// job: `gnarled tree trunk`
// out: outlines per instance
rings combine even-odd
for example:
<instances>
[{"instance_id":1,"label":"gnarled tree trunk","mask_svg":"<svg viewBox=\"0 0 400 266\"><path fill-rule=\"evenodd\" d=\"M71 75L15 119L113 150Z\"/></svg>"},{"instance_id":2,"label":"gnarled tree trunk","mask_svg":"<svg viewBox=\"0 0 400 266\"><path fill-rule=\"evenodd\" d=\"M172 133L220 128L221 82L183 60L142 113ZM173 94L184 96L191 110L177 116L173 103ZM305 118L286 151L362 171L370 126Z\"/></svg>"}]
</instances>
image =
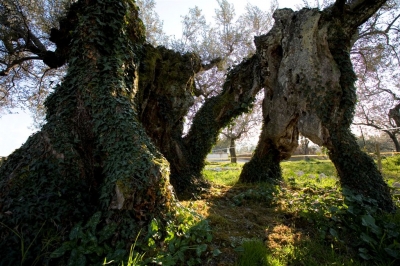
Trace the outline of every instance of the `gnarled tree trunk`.
<instances>
[{"instance_id":1,"label":"gnarled tree trunk","mask_svg":"<svg viewBox=\"0 0 400 266\"><path fill-rule=\"evenodd\" d=\"M74 3L68 16L76 19L71 21L69 36L71 42L68 60L69 65L68 72L63 82L47 100L47 122L41 131L30 137L24 145L10 156L0 170L0 222L0 252L3 264L18 264L31 265L38 260L51 265L71 263L85 261L98 264L105 258L120 260L126 249L134 241L140 230L154 218L162 219L174 204L173 195L170 189L168 163L153 145L140 124L137 113L132 104L132 97L137 91L138 48L142 45L144 33L133 2L110 0L90 0ZM49 254L64 241L78 239L84 234L88 239L85 245L93 244L93 249L80 249L76 246L64 246L64 250L50 259ZM90 229L86 232L77 232L90 219ZM26 253L21 255L21 241L24 245Z\"/></svg>"},{"instance_id":2,"label":"gnarled tree trunk","mask_svg":"<svg viewBox=\"0 0 400 266\"><path fill-rule=\"evenodd\" d=\"M345 1L337 1L334 5L322 11L315 9L303 9L297 12L287 9L277 10L274 15L276 23L270 33L256 38L257 52L262 55L261 63L264 75L265 98L263 105L264 126L254 158L244 167L240 177L241 182L274 181L280 178L279 161L290 156L298 143L298 132L318 144L326 146L329 150L329 155L339 174L341 184L353 192L376 200L380 208L387 211L392 211L394 206L387 186L371 158L361 151L350 131L356 99L354 83L355 77L349 55L352 37L358 27L386 1L357 1L348 6L344 5ZM263 171L256 171L252 169L262 169Z\"/></svg>"},{"instance_id":3,"label":"gnarled tree trunk","mask_svg":"<svg viewBox=\"0 0 400 266\"><path fill-rule=\"evenodd\" d=\"M238 116L250 108L256 95L261 88L259 79L258 54L244 61L233 69L228 76L221 93L214 97L207 99L202 107L196 115L188 134L183 136L184 119L193 102L194 86L193 82L194 74L210 66L202 66L199 58L195 55L190 53L183 55L161 47L154 48L150 46L145 46L140 69L139 92L135 100L138 104L139 116L148 134L157 147L170 163L171 173L170 179L176 191L180 197L190 197L194 193L200 192L203 187L207 185L202 177L201 172L204 167L206 157L216 142L221 129L228 125L234 117Z\"/></svg>"}]
</instances>

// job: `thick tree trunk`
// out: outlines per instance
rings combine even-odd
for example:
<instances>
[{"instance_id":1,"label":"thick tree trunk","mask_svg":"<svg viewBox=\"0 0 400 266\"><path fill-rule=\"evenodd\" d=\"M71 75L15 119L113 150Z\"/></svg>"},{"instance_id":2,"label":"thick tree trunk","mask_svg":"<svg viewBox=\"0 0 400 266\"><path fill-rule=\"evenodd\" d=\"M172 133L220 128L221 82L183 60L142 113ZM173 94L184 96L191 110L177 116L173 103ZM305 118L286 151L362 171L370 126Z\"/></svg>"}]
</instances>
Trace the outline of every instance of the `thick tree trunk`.
<instances>
[{"instance_id":1,"label":"thick tree trunk","mask_svg":"<svg viewBox=\"0 0 400 266\"><path fill-rule=\"evenodd\" d=\"M138 107L139 117L148 135L159 150L167 159L170 164L171 172L170 180L178 194L182 196L184 192L190 194L199 192L203 187L207 186L201 175L191 176L186 174L192 166L189 164L187 156L187 148L183 142L183 135L184 119L194 102L194 75L201 70L201 65L200 58L194 54L189 53L182 55L180 53L161 47L154 48L150 45L145 45L139 71L139 91L135 99ZM182 175L187 177L187 179L180 179Z\"/></svg>"},{"instance_id":2,"label":"thick tree trunk","mask_svg":"<svg viewBox=\"0 0 400 266\"><path fill-rule=\"evenodd\" d=\"M177 176L177 182L184 182L189 178L200 176L205 164L205 158L216 142L221 129L228 125L232 119L249 110L253 103L256 95L261 88L260 76L259 55L257 54L245 60L230 71L223 86L222 92L218 95L207 100L195 116L192 126L189 132L182 141L188 150L184 153L190 167L186 174Z\"/></svg>"},{"instance_id":3,"label":"thick tree trunk","mask_svg":"<svg viewBox=\"0 0 400 266\"><path fill-rule=\"evenodd\" d=\"M281 154L278 148L274 144L274 143L263 136L265 133L264 129L261 134L260 139L252 157L252 158L249 162L244 164L242 171L239 178L239 182L248 183L262 182L277 183L281 180L281 167L280 169Z\"/></svg>"},{"instance_id":4,"label":"thick tree trunk","mask_svg":"<svg viewBox=\"0 0 400 266\"><path fill-rule=\"evenodd\" d=\"M78 12L79 23L74 24L70 32L72 41L70 48L68 72L63 82L47 100L47 124L10 157L0 169L0 220L2 224L0 228L2 263L14 265L21 262L29 266L40 256L40 260L51 265L66 264L67 260L86 260L88 264L100 262L105 259L118 259L134 240L143 226L154 218L163 219L174 203L168 180L168 163L155 149L140 124L131 98L137 91L137 70L138 58L136 49L143 41L143 29L138 19L136 7L129 1L101 0L77 1L73 10ZM84 225L90 217L92 222L90 232L81 232L91 238L104 237L91 243L94 250L79 248L80 242L76 242L76 250L65 248L57 260L50 260L49 254L64 241L75 239L70 229L76 225ZM22 259L20 255L21 240L28 249ZM49 246L48 239L54 241Z\"/></svg>"},{"instance_id":5,"label":"thick tree trunk","mask_svg":"<svg viewBox=\"0 0 400 266\"><path fill-rule=\"evenodd\" d=\"M198 57L190 53L183 55L161 47L154 48L150 46L145 46L141 63L139 85L140 89L135 100L138 104L139 116L148 134L170 164L171 172L171 182L180 197L190 197L195 193L199 193L207 184L200 173L204 167L206 157L216 142L220 131L225 126L235 117L248 110L252 104L255 96L260 90L258 59L256 55L240 64L231 71L220 94L207 100L194 119L192 126L187 136L183 137L184 118L193 102L194 83L193 85L194 74L202 70L202 66Z\"/></svg>"},{"instance_id":6,"label":"thick tree trunk","mask_svg":"<svg viewBox=\"0 0 400 266\"><path fill-rule=\"evenodd\" d=\"M361 151L349 129L353 116L356 99L354 84L355 78L349 55L352 36L356 29L366 18L357 7L341 8L336 5L322 12L316 9L303 9L297 12L287 9L279 10L274 13L275 25L269 34L256 38L257 52L262 55L261 63L264 76L265 98L263 104L264 125L259 143L252 160L244 166L240 178L241 182L267 181L280 178L276 171L279 160L289 157L297 145L299 131L313 142L328 147L330 156L338 171L342 185L357 194L361 194L377 201L380 209L391 212L394 208L388 188L372 160ZM380 5L375 3L369 2L376 9L371 9L366 2L361 5L372 15ZM353 17L353 13L360 16ZM352 10L348 14L346 10Z\"/></svg>"},{"instance_id":7,"label":"thick tree trunk","mask_svg":"<svg viewBox=\"0 0 400 266\"><path fill-rule=\"evenodd\" d=\"M289 49L300 49L291 46L294 44L288 42L295 34L295 30L299 30L294 23L290 25L290 19L294 12L290 9L281 9L274 13L275 22L274 26L267 35L256 37L255 41L258 53L261 55L261 64L262 68L261 72L263 77L265 92L265 97L263 103L263 123L262 132L258 144L251 161L245 164L241 173L239 180L242 182L270 182L277 183L281 178L281 173L279 162L283 159L289 158L291 154L296 148L298 144L298 131L297 124L299 119L298 102L298 93L288 84L293 84L293 79L301 78L296 73L296 64L291 65L290 58L294 51ZM287 73L288 77L283 77L281 70Z\"/></svg>"},{"instance_id":8,"label":"thick tree trunk","mask_svg":"<svg viewBox=\"0 0 400 266\"><path fill-rule=\"evenodd\" d=\"M232 138L230 140L230 146L229 150L230 154L230 159L231 163L237 163L236 149L235 140L236 139Z\"/></svg>"}]
</instances>

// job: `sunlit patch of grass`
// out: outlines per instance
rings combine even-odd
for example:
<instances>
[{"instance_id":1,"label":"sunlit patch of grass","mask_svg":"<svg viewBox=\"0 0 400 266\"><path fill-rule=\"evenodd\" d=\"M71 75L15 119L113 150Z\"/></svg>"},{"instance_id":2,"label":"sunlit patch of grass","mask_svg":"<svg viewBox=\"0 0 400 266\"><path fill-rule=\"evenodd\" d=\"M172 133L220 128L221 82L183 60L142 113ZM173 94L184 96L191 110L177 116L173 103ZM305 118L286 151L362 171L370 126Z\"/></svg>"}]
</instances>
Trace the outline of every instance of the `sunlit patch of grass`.
<instances>
[{"instance_id":1,"label":"sunlit patch of grass","mask_svg":"<svg viewBox=\"0 0 400 266\"><path fill-rule=\"evenodd\" d=\"M309 266L332 265L355 265L353 266L364 265L356 259L353 258L355 254L347 254L343 251L335 249L334 245L327 246L326 243L318 239L306 238L292 246L292 250L286 254L287 265L305 265Z\"/></svg>"},{"instance_id":2,"label":"sunlit patch of grass","mask_svg":"<svg viewBox=\"0 0 400 266\"><path fill-rule=\"evenodd\" d=\"M207 167L203 170L203 174L205 178L215 184L222 185L232 186L236 184L238 181L240 173L242 166L242 164L221 163L223 164L217 164L207 165Z\"/></svg>"},{"instance_id":3,"label":"sunlit patch of grass","mask_svg":"<svg viewBox=\"0 0 400 266\"><path fill-rule=\"evenodd\" d=\"M283 162L281 163L283 179L284 179L285 183L293 187L303 188L305 187L314 186L322 188L333 188L337 186L338 179L337 178L336 170L334 166L331 161L327 160L309 160L305 161L297 161Z\"/></svg>"},{"instance_id":4,"label":"sunlit patch of grass","mask_svg":"<svg viewBox=\"0 0 400 266\"><path fill-rule=\"evenodd\" d=\"M384 176L388 181L389 185L393 185L391 184L395 182L400 182L400 154L396 156L390 157L386 157L382 159L382 172Z\"/></svg>"},{"instance_id":5,"label":"sunlit patch of grass","mask_svg":"<svg viewBox=\"0 0 400 266\"><path fill-rule=\"evenodd\" d=\"M346 235L340 234L341 228L347 226L340 222L343 217L337 215L344 206L343 198L335 168L329 160L286 161L281 164L283 175L283 182L280 187L275 187L270 184L245 184L237 183L242 165L229 163L209 164L203 172L207 179L211 181L213 185L209 193L196 203L191 203L191 207L208 219L213 231L213 248L218 248L222 253L219 257L215 257L215 265L371 265L359 258L358 249L353 248L354 237L348 231ZM389 184L400 181L400 155L399 158L383 158L383 172L385 177L391 177ZM395 224L400 224L400 210L397 215L390 216L387 220ZM377 261L373 262L378 265Z\"/></svg>"},{"instance_id":6,"label":"sunlit patch of grass","mask_svg":"<svg viewBox=\"0 0 400 266\"><path fill-rule=\"evenodd\" d=\"M243 242L243 250L240 256L236 265L239 266L252 266L257 265L261 266L276 265L283 265L279 263L279 262L272 258L271 254L268 251L264 244L261 240L252 240Z\"/></svg>"},{"instance_id":7,"label":"sunlit patch of grass","mask_svg":"<svg viewBox=\"0 0 400 266\"><path fill-rule=\"evenodd\" d=\"M329 176L336 177L336 170L333 164L330 160L315 160L309 159L311 160L291 161L286 161L281 163L282 171L283 176L285 177L296 174L300 171L304 172L304 174L312 174L316 175L323 174Z\"/></svg>"}]
</instances>

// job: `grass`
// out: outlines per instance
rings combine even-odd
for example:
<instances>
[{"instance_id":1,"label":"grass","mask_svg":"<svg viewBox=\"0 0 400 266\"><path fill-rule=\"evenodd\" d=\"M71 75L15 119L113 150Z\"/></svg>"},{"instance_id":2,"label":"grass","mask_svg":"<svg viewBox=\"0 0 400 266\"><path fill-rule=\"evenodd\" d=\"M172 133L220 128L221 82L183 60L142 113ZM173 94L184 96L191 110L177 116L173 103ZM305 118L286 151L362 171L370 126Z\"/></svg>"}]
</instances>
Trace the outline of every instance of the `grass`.
<instances>
[{"instance_id":1,"label":"grass","mask_svg":"<svg viewBox=\"0 0 400 266\"><path fill-rule=\"evenodd\" d=\"M215 184L232 186L236 184L238 181L239 177L238 172L240 173L242 166L242 164L232 163L220 163L222 164L215 163L211 163L213 164L208 164L203 172L203 174L207 180L208 180Z\"/></svg>"},{"instance_id":2,"label":"grass","mask_svg":"<svg viewBox=\"0 0 400 266\"><path fill-rule=\"evenodd\" d=\"M382 172L389 185L391 185L396 182L400 182L400 156L396 156L394 157L383 157L382 160Z\"/></svg>"},{"instance_id":3,"label":"grass","mask_svg":"<svg viewBox=\"0 0 400 266\"><path fill-rule=\"evenodd\" d=\"M346 231L346 225L341 221L336 221L346 207L341 193L335 168L329 160L286 161L281 164L284 182L282 186L278 187L267 184L260 184L250 185L237 183L242 164L218 163L208 164L203 172L204 176L212 183L211 191L198 200L182 202L183 205L191 208L208 219L212 228L213 239L209 253L216 249L222 253L217 256L209 256L204 259L204 265L371 265L396 265L385 262L361 259L355 231ZM389 185L400 181L400 157L386 158L382 161L384 178L388 181ZM400 212L375 222L378 226L400 225ZM392 232L392 238L387 241L400 242L399 236ZM359 229L365 229L368 235L368 230L360 221Z\"/></svg>"},{"instance_id":4,"label":"grass","mask_svg":"<svg viewBox=\"0 0 400 266\"><path fill-rule=\"evenodd\" d=\"M258 265L262 266L275 265L280 265L280 261L273 258L272 254L266 249L265 245L262 241L258 240L251 240L249 241L243 242L242 247L243 247L243 251L237 263L237 266L243 266Z\"/></svg>"}]
</instances>

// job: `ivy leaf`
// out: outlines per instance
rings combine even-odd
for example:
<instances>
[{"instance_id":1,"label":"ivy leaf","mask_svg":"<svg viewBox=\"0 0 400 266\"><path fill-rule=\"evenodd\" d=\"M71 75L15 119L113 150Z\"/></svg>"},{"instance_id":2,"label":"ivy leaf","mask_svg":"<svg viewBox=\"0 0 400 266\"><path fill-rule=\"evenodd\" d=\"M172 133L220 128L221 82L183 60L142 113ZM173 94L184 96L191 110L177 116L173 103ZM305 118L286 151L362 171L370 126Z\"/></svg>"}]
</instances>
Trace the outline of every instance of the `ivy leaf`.
<instances>
[{"instance_id":1,"label":"ivy leaf","mask_svg":"<svg viewBox=\"0 0 400 266\"><path fill-rule=\"evenodd\" d=\"M219 256L222 252L218 249L214 249L212 253L212 254L214 257Z\"/></svg>"},{"instance_id":2,"label":"ivy leaf","mask_svg":"<svg viewBox=\"0 0 400 266\"><path fill-rule=\"evenodd\" d=\"M64 255L66 251L70 250L71 248L70 242L66 242L62 244L62 246L57 249L50 254L50 258L58 258Z\"/></svg>"},{"instance_id":3,"label":"ivy leaf","mask_svg":"<svg viewBox=\"0 0 400 266\"><path fill-rule=\"evenodd\" d=\"M196 254L199 258L203 252L206 251L207 247L207 246L206 244L202 244L202 245L197 246L196 250Z\"/></svg>"},{"instance_id":4,"label":"ivy leaf","mask_svg":"<svg viewBox=\"0 0 400 266\"><path fill-rule=\"evenodd\" d=\"M96 233L95 232L95 230L100 221L101 216L101 212L96 212L90 219L86 225L89 229L92 234Z\"/></svg>"},{"instance_id":5,"label":"ivy leaf","mask_svg":"<svg viewBox=\"0 0 400 266\"><path fill-rule=\"evenodd\" d=\"M368 260L372 258L368 253L368 250L364 248L359 248L359 256L366 260Z\"/></svg>"},{"instance_id":6,"label":"ivy leaf","mask_svg":"<svg viewBox=\"0 0 400 266\"><path fill-rule=\"evenodd\" d=\"M72 229L69 235L70 240L74 240L78 238L81 233L82 227L80 223L78 224L72 228Z\"/></svg>"},{"instance_id":7,"label":"ivy leaf","mask_svg":"<svg viewBox=\"0 0 400 266\"><path fill-rule=\"evenodd\" d=\"M73 249L71 253L71 255L68 261L68 266L85 266L86 264L86 257L81 253L76 250L78 249Z\"/></svg>"},{"instance_id":8,"label":"ivy leaf","mask_svg":"<svg viewBox=\"0 0 400 266\"><path fill-rule=\"evenodd\" d=\"M330 228L329 231L331 235L337 239L339 239L339 238L338 234L336 230L332 228Z\"/></svg>"},{"instance_id":9,"label":"ivy leaf","mask_svg":"<svg viewBox=\"0 0 400 266\"><path fill-rule=\"evenodd\" d=\"M364 233L362 233L360 237L364 242L370 245L375 245L378 243L375 240L366 234Z\"/></svg>"},{"instance_id":10,"label":"ivy leaf","mask_svg":"<svg viewBox=\"0 0 400 266\"><path fill-rule=\"evenodd\" d=\"M114 233L117 227L117 224L115 223L110 223L112 224L107 224L98 234L98 242L100 243L104 241L105 240L109 239Z\"/></svg>"},{"instance_id":11,"label":"ivy leaf","mask_svg":"<svg viewBox=\"0 0 400 266\"><path fill-rule=\"evenodd\" d=\"M375 224L375 220L370 214L366 214L361 217L362 221L362 225L367 227L371 229L376 235L380 235L382 232L381 228L380 228Z\"/></svg>"},{"instance_id":12,"label":"ivy leaf","mask_svg":"<svg viewBox=\"0 0 400 266\"><path fill-rule=\"evenodd\" d=\"M399 258L400 257L399 254L400 256L399 252L390 248L384 248L384 249L386 252L387 253L391 256L395 258Z\"/></svg>"}]
</instances>

